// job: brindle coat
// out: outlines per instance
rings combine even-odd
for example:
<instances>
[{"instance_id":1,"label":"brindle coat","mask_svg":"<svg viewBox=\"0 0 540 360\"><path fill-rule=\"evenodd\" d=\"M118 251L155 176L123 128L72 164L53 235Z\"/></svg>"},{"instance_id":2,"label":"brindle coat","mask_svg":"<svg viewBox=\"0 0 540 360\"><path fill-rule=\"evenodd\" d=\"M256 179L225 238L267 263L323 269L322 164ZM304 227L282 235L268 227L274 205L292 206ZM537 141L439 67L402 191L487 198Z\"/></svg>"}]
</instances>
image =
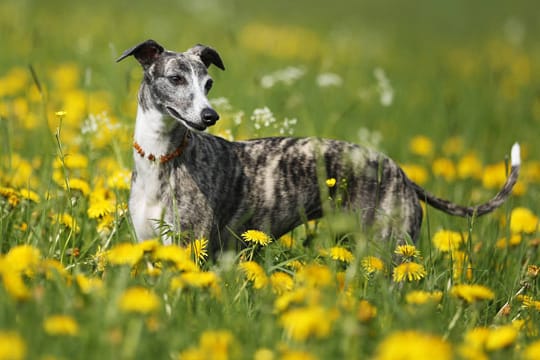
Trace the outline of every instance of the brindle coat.
<instances>
[{"instance_id":1,"label":"brindle coat","mask_svg":"<svg viewBox=\"0 0 540 360\"><path fill-rule=\"evenodd\" d=\"M381 153L358 145L341 141L313 138L274 137L247 141L231 142L201 131L214 124L220 118L211 107L206 96L212 84L206 69L212 64L224 69L221 58L215 50L200 44L183 53L168 51L154 41L149 40L126 51L117 61L133 54L144 68L144 76L139 93L139 103L135 131L134 165L129 206L137 237L142 240L162 235L160 224L166 224L177 232L189 232L192 236L209 238L212 252L237 245L233 235L249 229L258 229L279 237L307 220L319 218L323 215L322 197L335 197L338 187L326 188L323 180L334 177L338 183L346 182L346 188L340 196L342 206L358 212L363 224L375 230L376 238L401 240L408 237L414 240L418 237L422 221L421 201L447 213L458 216L479 216L490 212L502 204L510 193L518 177L520 162L518 144L512 148L512 168L506 183L496 196L484 204L473 207L460 206L434 196L410 180L396 163ZM161 155L166 161L157 161Z\"/></svg>"}]
</instances>

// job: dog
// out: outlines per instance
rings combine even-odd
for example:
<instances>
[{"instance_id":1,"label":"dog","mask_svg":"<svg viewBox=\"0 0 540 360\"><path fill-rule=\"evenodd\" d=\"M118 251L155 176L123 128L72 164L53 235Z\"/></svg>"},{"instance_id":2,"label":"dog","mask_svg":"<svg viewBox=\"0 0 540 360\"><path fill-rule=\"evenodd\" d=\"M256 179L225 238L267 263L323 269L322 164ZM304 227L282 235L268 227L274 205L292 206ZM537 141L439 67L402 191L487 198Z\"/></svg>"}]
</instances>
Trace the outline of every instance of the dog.
<instances>
[{"instance_id":1,"label":"dog","mask_svg":"<svg viewBox=\"0 0 540 360\"><path fill-rule=\"evenodd\" d=\"M379 240L415 241L419 235L423 214L420 201L451 215L462 217L481 216L494 210L506 200L518 178L520 166L520 148L516 142L511 149L511 170L503 187L492 199L479 206L461 206L433 195L409 179L395 162L379 152L347 142L315 138L272 137L245 141L231 142L203 131L217 122L220 116L210 105L207 96L213 84L207 68L213 65L225 71L222 59L216 50L200 44L184 52L169 51L153 40L147 40L125 51L116 62L133 55L142 66L144 74L138 95L138 106L134 135L134 162L129 207L132 221L138 240L160 237L168 244L174 239L171 233L197 238L203 237L209 240L209 251L213 253L238 246L238 234L249 229L261 230L277 238L305 222L322 216L326 199L339 199L339 207L357 212L363 226L373 230L373 236ZM331 178L346 186L326 187L325 180Z\"/></svg>"}]
</instances>

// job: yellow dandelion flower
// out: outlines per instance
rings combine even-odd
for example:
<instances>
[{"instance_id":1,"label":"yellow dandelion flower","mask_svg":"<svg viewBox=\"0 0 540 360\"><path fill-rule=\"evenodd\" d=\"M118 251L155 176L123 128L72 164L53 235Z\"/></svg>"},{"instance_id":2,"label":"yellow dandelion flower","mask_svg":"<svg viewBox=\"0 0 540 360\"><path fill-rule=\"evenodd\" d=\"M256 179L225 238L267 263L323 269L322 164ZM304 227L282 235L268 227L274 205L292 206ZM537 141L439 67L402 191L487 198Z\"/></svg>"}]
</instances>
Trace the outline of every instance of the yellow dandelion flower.
<instances>
[{"instance_id":1,"label":"yellow dandelion flower","mask_svg":"<svg viewBox=\"0 0 540 360\"><path fill-rule=\"evenodd\" d=\"M79 326L77 322L73 317L66 315L53 315L46 318L43 323L43 327L46 333L50 335L58 335L75 336L79 334Z\"/></svg>"},{"instance_id":2,"label":"yellow dandelion flower","mask_svg":"<svg viewBox=\"0 0 540 360\"><path fill-rule=\"evenodd\" d=\"M204 350L197 347L191 347L179 353L178 358L178 360L197 360L206 359L207 354L206 354Z\"/></svg>"},{"instance_id":3,"label":"yellow dandelion flower","mask_svg":"<svg viewBox=\"0 0 540 360\"><path fill-rule=\"evenodd\" d=\"M458 249L464 241L462 234L458 232L440 229L433 236L432 241L435 247L440 251L445 252L454 251Z\"/></svg>"},{"instance_id":4,"label":"yellow dandelion flower","mask_svg":"<svg viewBox=\"0 0 540 360\"><path fill-rule=\"evenodd\" d=\"M326 183L327 187L332 188L336 185L336 179L334 178L330 178L326 180Z\"/></svg>"},{"instance_id":5,"label":"yellow dandelion flower","mask_svg":"<svg viewBox=\"0 0 540 360\"><path fill-rule=\"evenodd\" d=\"M97 218L101 218L114 212L116 208L115 202L109 199L97 198L90 199L87 214L89 218L93 219Z\"/></svg>"},{"instance_id":6,"label":"yellow dandelion flower","mask_svg":"<svg viewBox=\"0 0 540 360\"><path fill-rule=\"evenodd\" d=\"M453 251L451 254L452 264L453 278L457 280L461 278L465 269L466 272L466 277L468 280L472 279L473 273L472 265L466 253L462 251Z\"/></svg>"},{"instance_id":7,"label":"yellow dandelion flower","mask_svg":"<svg viewBox=\"0 0 540 360\"><path fill-rule=\"evenodd\" d=\"M160 305L160 300L156 294L148 289L139 286L135 286L128 289L122 294L119 300L119 307L122 311L126 312L143 314L147 314L155 312L159 309Z\"/></svg>"},{"instance_id":8,"label":"yellow dandelion flower","mask_svg":"<svg viewBox=\"0 0 540 360\"><path fill-rule=\"evenodd\" d=\"M322 265L313 263L314 264L308 264L299 269L296 274L296 278L299 283L304 284L308 286L312 286L316 287L325 286L329 285L333 283L333 277L330 270L327 266Z\"/></svg>"},{"instance_id":9,"label":"yellow dandelion flower","mask_svg":"<svg viewBox=\"0 0 540 360\"><path fill-rule=\"evenodd\" d=\"M503 162L496 163L498 164L487 165L484 169L482 176L482 184L485 188L490 189L498 189L503 186L506 181L507 176L506 173L506 164Z\"/></svg>"},{"instance_id":10,"label":"yellow dandelion flower","mask_svg":"<svg viewBox=\"0 0 540 360\"><path fill-rule=\"evenodd\" d=\"M53 223L56 223L61 224L68 228L72 230L73 232L78 233L80 232L80 228L78 225L76 220L69 214L65 213L61 213L53 216Z\"/></svg>"},{"instance_id":11,"label":"yellow dandelion flower","mask_svg":"<svg viewBox=\"0 0 540 360\"><path fill-rule=\"evenodd\" d=\"M205 353L211 356L205 357L208 359L210 358L218 360L222 359L224 360L229 358L229 354L234 340L233 334L227 330L210 330L202 333L199 340L199 347L204 350Z\"/></svg>"},{"instance_id":12,"label":"yellow dandelion flower","mask_svg":"<svg viewBox=\"0 0 540 360\"><path fill-rule=\"evenodd\" d=\"M261 289L265 287L268 282L268 278L263 268L257 263L253 261L245 261L238 265L239 269L243 271L246 277L249 281L253 282L253 287L256 289Z\"/></svg>"},{"instance_id":13,"label":"yellow dandelion flower","mask_svg":"<svg viewBox=\"0 0 540 360\"><path fill-rule=\"evenodd\" d=\"M35 192L31 190L27 189L20 189L19 192L20 196L24 199L30 200L31 201L35 203L39 203L40 201L40 196Z\"/></svg>"},{"instance_id":14,"label":"yellow dandelion flower","mask_svg":"<svg viewBox=\"0 0 540 360\"><path fill-rule=\"evenodd\" d=\"M365 323L371 320L376 317L377 313L377 309L376 307L366 300L361 300L358 305L358 309L356 315L358 320Z\"/></svg>"},{"instance_id":15,"label":"yellow dandelion flower","mask_svg":"<svg viewBox=\"0 0 540 360\"><path fill-rule=\"evenodd\" d=\"M272 287L273 292L279 295L284 293L293 289L294 282L292 277L288 274L284 272L278 271L271 274L270 279L270 283Z\"/></svg>"},{"instance_id":16,"label":"yellow dandelion flower","mask_svg":"<svg viewBox=\"0 0 540 360\"><path fill-rule=\"evenodd\" d=\"M4 96L5 95L10 96L15 95L21 92L28 87L28 83L31 82L28 69L20 66L12 67L0 80L1 87L0 88L0 95Z\"/></svg>"},{"instance_id":17,"label":"yellow dandelion flower","mask_svg":"<svg viewBox=\"0 0 540 360\"><path fill-rule=\"evenodd\" d=\"M243 239L247 242L252 242L259 245L264 246L268 245L272 240L270 236L263 232L258 230L248 230L241 234L241 235Z\"/></svg>"},{"instance_id":18,"label":"yellow dandelion flower","mask_svg":"<svg viewBox=\"0 0 540 360\"><path fill-rule=\"evenodd\" d=\"M20 193L16 190L12 188L8 187L1 187L0 185L0 195L6 198L9 198L13 196L18 196L19 194Z\"/></svg>"},{"instance_id":19,"label":"yellow dandelion flower","mask_svg":"<svg viewBox=\"0 0 540 360\"><path fill-rule=\"evenodd\" d=\"M448 360L452 359L452 348L445 340L438 336L424 333L412 330L405 330L392 333L384 339L377 347L375 356L375 360L429 360L433 359L444 360Z\"/></svg>"},{"instance_id":20,"label":"yellow dandelion flower","mask_svg":"<svg viewBox=\"0 0 540 360\"><path fill-rule=\"evenodd\" d=\"M108 177L107 182L107 186L112 189L125 190L129 190L131 183L131 171L126 169L117 169Z\"/></svg>"},{"instance_id":21,"label":"yellow dandelion flower","mask_svg":"<svg viewBox=\"0 0 540 360\"><path fill-rule=\"evenodd\" d=\"M484 349L471 346L468 344L461 344L457 349L458 354L460 355L462 359L467 360L489 360L488 356L484 351Z\"/></svg>"},{"instance_id":22,"label":"yellow dandelion flower","mask_svg":"<svg viewBox=\"0 0 540 360\"><path fill-rule=\"evenodd\" d=\"M280 358L280 360L317 360L317 357L310 353L306 351L298 350L294 350L286 349L282 354Z\"/></svg>"},{"instance_id":23,"label":"yellow dandelion flower","mask_svg":"<svg viewBox=\"0 0 540 360\"><path fill-rule=\"evenodd\" d=\"M469 346L476 349L482 349L485 347L485 343L489 335L490 329L486 327L476 327L466 332L464 338L464 342Z\"/></svg>"},{"instance_id":24,"label":"yellow dandelion flower","mask_svg":"<svg viewBox=\"0 0 540 360\"><path fill-rule=\"evenodd\" d=\"M294 238L289 234L285 234L279 238L279 243L283 246L287 248L292 248L294 245Z\"/></svg>"},{"instance_id":25,"label":"yellow dandelion flower","mask_svg":"<svg viewBox=\"0 0 540 360\"><path fill-rule=\"evenodd\" d=\"M47 279L51 279L57 274L63 277L68 279L69 275L65 268L60 261L53 259L45 259L41 261L40 266L40 272L44 272Z\"/></svg>"},{"instance_id":26,"label":"yellow dandelion flower","mask_svg":"<svg viewBox=\"0 0 540 360\"><path fill-rule=\"evenodd\" d=\"M5 360L21 360L26 358L27 350L26 344L24 340L18 333L10 331L0 330L0 359Z\"/></svg>"},{"instance_id":27,"label":"yellow dandelion flower","mask_svg":"<svg viewBox=\"0 0 540 360\"><path fill-rule=\"evenodd\" d=\"M369 274L377 273L379 272L383 272L384 270L384 265L383 261L379 258L374 256L365 256L361 261L361 265L364 270L365 271Z\"/></svg>"},{"instance_id":28,"label":"yellow dandelion flower","mask_svg":"<svg viewBox=\"0 0 540 360\"><path fill-rule=\"evenodd\" d=\"M128 243L120 243L111 248L106 254L106 258L109 263L113 265L126 265L133 266L141 260L143 256L143 249L136 244Z\"/></svg>"},{"instance_id":29,"label":"yellow dandelion flower","mask_svg":"<svg viewBox=\"0 0 540 360\"><path fill-rule=\"evenodd\" d=\"M457 171L458 177L462 179L466 179L471 178L480 180L483 176L483 165L482 163L475 154L467 154L460 158L457 165Z\"/></svg>"},{"instance_id":30,"label":"yellow dandelion flower","mask_svg":"<svg viewBox=\"0 0 540 360\"><path fill-rule=\"evenodd\" d=\"M187 249L190 254L193 253L196 261L205 261L205 260L208 255L208 240L204 238L200 238L193 241Z\"/></svg>"},{"instance_id":31,"label":"yellow dandelion flower","mask_svg":"<svg viewBox=\"0 0 540 360\"><path fill-rule=\"evenodd\" d=\"M56 158L52 166L56 169L61 169L63 164L67 169L84 169L88 168L88 162L89 164L88 158L84 155L76 153L66 154L63 158L63 163L61 158Z\"/></svg>"},{"instance_id":32,"label":"yellow dandelion flower","mask_svg":"<svg viewBox=\"0 0 540 360\"><path fill-rule=\"evenodd\" d=\"M517 234L512 234L509 240L505 237L499 239L495 244L496 247L500 249L504 249L506 248L518 246L521 242L522 238L521 234L515 233Z\"/></svg>"},{"instance_id":33,"label":"yellow dandelion flower","mask_svg":"<svg viewBox=\"0 0 540 360\"><path fill-rule=\"evenodd\" d=\"M540 273L540 266L536 265L529 265L527 268L527 275L532 278L537 278Z\"/></svg>"},{"instance_id":34,"label":"yellow dandelion flower","mask_svg":"<svg viewBox=\"0 0 540 360\"><path fill-rule=\"evenodd\" d=\"M417 258L421 255L420 254L419 250L414 245L404 244L406 245L401 245L397 246L394 252L396 254L401 256L405 258Z\"/></svg>"},{"instance_id":35,"label":"yellow dandelion flower","mask_svg":"<svg viewBox=\"0 0 540 360\"><path fill-rule=\"evenodd\" d=\"M529 234L537 232L538 227L539 219L533 212L526 208L522 207L517 207L512 210L510 220L510 229L512 233L521 233L521 232Z\"/></svg>"},{"instance_id":36,"label":"yellow dandelion flower","mask_svg":"<svg viewBox=\"0 0 540 360\"><path fill-rule=\"evenodd\" d=\"M290 260L292 261L288 261L286 264L287 267L292 269L296 271L300 270L304 265L301 261L297 260Z\"/></svg>"},{"instance_id":37,"label":"yellow dandelion flower","mask_svg":"<svg viewBox=\"0 0 540 360\"><path fill-rule=\"evenodd\" d=\"M93 293L99 291L103 290L103 280L99 278L92 277L88 277L82 274L77 274L75 277L76 282L78 286L82 293L87 294Z\"/></svg>"},{"instance_id":38,"label":"yellow dandelion flower","mask_svg":"<svg viewBox=\"0 0 540 360\"><path fill-rule=\"evenodd\" d=\"M489 300L494 299L495 295L493 291L487 287L481 285L473 284L472 285L466 284L460 284L454 286L451 290L451 294L456 297L464 300L469 303L481 300Z\"/></svg>"},{"instance_id":39,"label":"yellow dandelion flower","mask_svg":"<svg viewBox=\"0 0 540 360\"><path fill-rule=\"evenodd\" d=\"M338 314L335 310L330 310L317 305L300 308L295 308L288 311L281 315L279 322L284 329L287 335L294 340L299 341L304 341L310 337L323 338L329 335L332 325Z\"/></svg>"},{"instance_id":40,"label":"yellow dandelion flower","mask_svg":"<svg viewBox=\"0 0 540 360\"><path fill-rule=\"evenodd\" d=\"M56 88L59 90L67 91L68 90L77 88L80 81L81 74L81 70L78 64L74 63L62 63L53 69L50 74ZM62 111L63 115L65 115L65 111Z\"/></svg>"},{"instance_id":41,"label":"yellow dandelion flower","mask_svg":"<svg viewBox=\"0 0 540 360\"><path fill-rule=\"evenodd\" d=\"M76 190L81 192L84 196L88 196L90 193L90 187L87 181L77 178L69 178L67 181L67 186L65 181L62 181L62 185L66 190L68 185L71 190Z\"/></svg>"},{"instance_id":42,"label":"yellow dandelion flower","mask_svg":"<svg viewBox=\"0 0 540 360\"><path fill-rule=\"evenodd\" d=\"M423 167L419 165L413 164L402 164L401 167L404 172L405 172L406 176L414 182L420 185L421 185L425 184L428 180L429 176L427 170Z\"/></svg>"},{"instance_id":43,"label":"yellow dandelion flower","mask_svg":"<svg viewBox=\"0 0 540 360\"><path fill-rule=\"evenodd\" d=\"M142 249L144 253L149 253L154 252L160 245L161 247L161 241L158 237L153 239L149 239L138 243L138 246Z\"/></svg>"},{"instance_id":44,"label":"yellow dandelion flower","mask_svg":"<svg viewBox=\"0 0 540 360\"><path fill-rule=\"evenodd\" d=\"M4 257L2 263L2 269L0 269L0 272L4 271L15 272L19 273L24 272L30 275L38 266L40 264L41 256L39 249L30 245L18 245L13 247L12 247Z\"/></svg>"},{"instance_id":45,"label":"yellow dandelion flower","mask_svg":"<svg viewBox=\"0 0 540 360\"><path fill-rule=\"evenodd\" d=\"M427 273L423 265L413 262L406 262L399 265L394 268L393 276L393 280L397 282L406 281L404 280L411 281L416 281L420 280L425 277Z\"/></svg>"},{"instance_id":46,"label":"yellow dandelion flower","mask_svg":"<svg viewBox=\"0 0 540 360\"><path fill-rule=\"evenodd\" d=\"M301 287L284 293L275 299L274 307L277 312L281 312L287 309L292 305L296 305L304 303L312 305L318 303L320 298L320 293L317 289L311 288Z\"/></svg>"},{"instance_id":47,"label":"yellow dandelion flower","mask_svg":"<svg viewBox=\"0 0 540 360\"><path fill-rule=\"evenodd\" d=\"M172 291L188 287L199 288L214 287L218 285L219 279L216 273L209 271L207 272L185 272L178 276L173 278L170 285Z\"/></svg>"},{"instance_id":48,"label":"yellow dandelion flower","mask_svg":"<svg viewBox=\"0 0 540 360\"><path fill-rule=\"evenodd\" d=\"M277 358L276 357L273 351L267 348L259 348L261 349L257 349L254 354L254 360L274 360Z\"/></svg>"},{"instance_id":49,"label":"yellow dandelion flower","mask_svg":"<svg viewBox=\"0 0 540 360\"><path fill-rule=\"evenodd\" d=\"M175 265L178 270L183 271L198 271L198 266L191 258L189 251L185 248L179 246L173 245L168 245L166 246L160 246L154 250L152 255L153 259L160 261L169 262Z\"/></svg>"},{"instance_id":50,"label":"yellow dandelion flower","mask_svg":"<svg viewBox=\"0 0 540 360\"><path fill-rule=\"evenodd\" d=\"M433 174L437 177L441 177L445 180L449 182L455 180L457 172L456 168L452 160L445 158L438 158L433 161L432 166L432 170Z\"/></svg>"},{"instance_id":51,"label":"yellow dandelion flower","mask_svg":"<svg viewBox=\"0 0 540 360\"><path fill-rule=\"evenodd\" d=\"M31 296L30 289L26 285L21 274L19 272L11 271L7 271L3 270L2 279L3 287L12 298L18 301L23 301L28 300Z\"/></svg>"},{"instance_id":52,"label":"yellow dandelion flower","mask_svg":"<svg viewBox=\"0 0 540 360\"><path fill-rule=\"evenodd\" d=\"M427 291L418 290L416 291L412 291L406 294L405 298L407 303L415 305L421 305L429 303L438 303L442 300L443 293L440 291L427 292Z\"/></svg>"},{"instance_id":53,"label":"yellow dandelion flower","mask_svg":"<svg viewBox=\"0 0 540 360\"><path fill-rule=\"evenodd\" d=\"M431 139L423 135L419 135L412 138L409 144L409 148L412 153L420 156L427 157L431 156L434 151L434 144Z\"/></svg>"},{"instance_id":54,"label":"yellow dandelion flower","mask_svg":"<svg viewBox=\"0 0 540 360\"><path fill-rule=\"evenodd\" d=\"M334 260L341 261L345 263L349 263L353 261L354 257L352 253L347 249L343 247L337 246L336 246L326 250L328 249L323 249L319 252L324 256L325 256L329 257Z\"/></svg>"},{"instance_id":55,"label":"yellow dandelion flower","mask_svg":"<svg viewBox=\"0 0 540 360\"><path fill-rule=\"evenodd\" d=\"M522 353L523 356L525 360L535 360L540 359L540 340L536 340L525 347Z\"/></svg>"},{"instance_id":56,"label":"yellow dandelion flower","mask_svg":"<svg viewBox=\"0 0 540 360\"><path fill-rule=\"evenodd\" d=\"M494 351L502 349L508 347L514 343L517 338L518 334L518 330L514 326L510 324L510 325L501 326L493 329L490 329L489 334L486 340L485 346L486 350L490 351Z\"/></svg>"}]
</instances>

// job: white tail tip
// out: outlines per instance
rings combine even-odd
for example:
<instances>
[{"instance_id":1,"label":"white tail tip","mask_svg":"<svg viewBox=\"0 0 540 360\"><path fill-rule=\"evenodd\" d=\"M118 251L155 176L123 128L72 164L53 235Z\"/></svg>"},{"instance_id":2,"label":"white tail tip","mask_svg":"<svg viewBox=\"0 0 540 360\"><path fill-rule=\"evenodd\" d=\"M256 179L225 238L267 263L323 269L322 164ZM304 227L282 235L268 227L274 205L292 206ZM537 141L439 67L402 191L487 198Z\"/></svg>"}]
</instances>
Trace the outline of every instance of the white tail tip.
<instances>
[{"instance_id":1,"label":"white tail tip","mask_svg":"<svg viewBox=\"0 0 540 360\"><path fill-rule=\"evenodd\" d=\"M517 142L512 146L511 153L511 166L520 166L521 162L520 153L520 146Z\"/></svg>"}]
</instances>

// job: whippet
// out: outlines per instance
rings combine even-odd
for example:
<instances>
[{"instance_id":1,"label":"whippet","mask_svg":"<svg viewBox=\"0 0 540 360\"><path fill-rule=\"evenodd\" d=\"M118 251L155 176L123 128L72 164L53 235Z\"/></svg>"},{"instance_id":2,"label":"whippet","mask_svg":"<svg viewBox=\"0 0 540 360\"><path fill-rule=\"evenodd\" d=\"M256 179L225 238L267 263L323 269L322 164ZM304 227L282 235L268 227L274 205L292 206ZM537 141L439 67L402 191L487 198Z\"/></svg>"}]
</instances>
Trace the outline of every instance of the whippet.
<instances>
[{"instance_id":1,"label":"whippet","mask_svg":"<svg viewBox=\"0 0 540 360\"><path fill-rule=\"evenodd\" d=\"M520 166L519 144L515 144L511 151L511 170L503 187L492 199L479 206L461 206L434 196L409 179L398 165L385 155L365 147L342 141L312 138L274 137L234 142L203 132L206 128L215 124L219 117L206 98L213 82L207 70L213 64L224 71L224 65L218 53L210 47L198 45L184 52L167 51L154 40L148 40L124 52L117 61L133 55L142 66L144 73L138 96L138 107L134 135L134 162L129 208L138 240L159 237L170 242L172 238L163 231L163 224L173 232L208 238L211 252L236 246L235 235L251 228L264 231L277 238L308 220L322 217L325 199L340 196L340 206L357 212L362 225L374 230L374 236L381 239L416 240L419 234L423 215L419 200L452 215L463 217L481 216L492 211L505 201L517 180ZM324 183L327 178L335 178L338 184L347 184L338 195L340 186L325 188Z\"/></svg>"}]
</instances>

